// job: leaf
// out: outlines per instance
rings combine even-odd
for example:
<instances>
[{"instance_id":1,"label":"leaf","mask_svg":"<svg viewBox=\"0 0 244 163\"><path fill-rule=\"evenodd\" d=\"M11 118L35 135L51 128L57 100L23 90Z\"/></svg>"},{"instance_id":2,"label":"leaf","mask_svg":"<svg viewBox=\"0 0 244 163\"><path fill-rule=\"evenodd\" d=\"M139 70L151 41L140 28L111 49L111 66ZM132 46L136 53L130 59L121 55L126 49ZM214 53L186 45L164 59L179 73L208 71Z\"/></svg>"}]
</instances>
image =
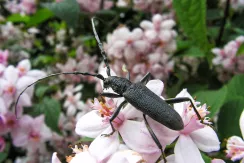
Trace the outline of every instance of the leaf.
<instances>
[{"instance_id":1,"label":"leaf","mask_svg":"<svg viewBox=\"0 0 244 163\"><path fill-rule=\"evenodd\" d=\"M217 123L219 133L221 138L228 138L228 137L236 135L237 136L241 136L241 133L239 123L240 116L242 112L244 109L244 97L238 97L236 98L231 100L224 104L220 111L219 116Z\"/></svg>"},{"instance_id":2,"label":"leaf","mask_svg":"<svg viewBox=\"0 0 244 163\"><path fill-rule=\"evenodd\" d=\"M202 157L205 163L211 163L211 158L206 155L205 154L201 152Z\"/></svg>"},{"instance_id":3,"label":"leaf","mask_svg":"<svg viewBox=\"0 0 244 163\"><path fill-rule=\"evenodd\" d=\"M242 44L239 48L236 55L238 56L243 55L244 55L244 44Z\"/></svg>"},{"instance_id":4,"label":"leaf","mask_svg":"<svg viewBox=\"0 0 244 163\"><path fill-rule=\"evenodd\" d=\"M34 15L30 17L30 19L27 24L27 26L35 26L47 20L52 17L53 17L53 14L50 10L46 9L39 9Z\"/></svg>"},{"instance_id":5,"label":"leaf","mask_svg":"<svg viewBox=\"0 0 244 163\"><path fill-rule=\"evenodd\" d=\"M173 6L176 12L177 17L181 25L185 32L192 41L200 48L205 51L208 49L208 44L207 35L206 24L205 19L206 21L206 0L173 0Z\"/></svg>"},{"instance_id":6,"label":"leaf","mask_svg":"<svg viewBox=\"0 0 244 163\"><path fill-rule=\"evenodd\" d=\"M58 127L58 122L61 110L61 106L59 102L57 100L46 97L45 97L41 103L35 105L34 108L34 115L38 115L43 114L45 115L45 121L48 127L50 127L52 130L58 132L56 133L60 133L60 131Z\"/></svg>"},{"instance_id":7,"label":"leaf","mask_svg":"<svg viewBox=\"0 0 244 163\"><path fill-rule=\"evenodd\" d=\"M59 18L65 21L70 26L75 27L77 24L79 17L80 10L79 5L76 0L65 0L61 2L43 3L42 6L49 9L50 10Z\"/></svg>"},{"instance_id":8,"label":"leaf","mask_svg":"<svg viewBox=\"0 0 244 163\"><path fill-rule=\"evenodd\" d=\"M14 22L12 23L22 22L27 23L28 21L29 23L30 17L26 15L17 14L13 14L7 17L7 21Z\"/></svg>"},{"instance_id":9,"label":"leaf","mask_svg":"<svg viewBox=\"0 0 244 163\"><path fill-rule=\"evenodd\" d=\"M199 57L204 57L205 55L203 51L199 48L195 46L190 47L187 51L185 51L182 55L186 56Z\"/></svg>"},{"instance_id":10,"label":"leaf","mask_svg":"<svg viewBox=\"0 0 244 163\"><path fill-rule=\"evenodd\" d=\"M6 155L8 154L3 152L1 153L0 154L0 163L3 162L4 162L8 155Z\"/></svg>"},{"instance_id":11,"label":"leaf","mask_svg":"<svg viewBox=\"0 0 244 163\"><path fill-rule=\"evenodd\" d=\"M221 106L223 106L224 103L227 95L227 88L225 85L224 87L218 90L214 90L202 91L196 93L193 95L197 97L197 101L200 101L202 104L205 103L208 105L206 106L210 106L210 114L207 116L211 118L220 110Z\"/></svg>"},{"instance_id":12,"label":"leaf","mask_svg":"<svg viewBox=\"0 0 244 163\"><path fill-rule=\"evenodd\" d=\"M37 87L37 89L35 91L35 95L40 98L43 97L46 92L49 88L49 86L41 86Z\"/></svg>"},{"instance_id":13,"label":"leaf","mask_svg":"<svg viewBox=\"0 0 244 163\"><path fill-rule=\"evenodd\" d=\"M228 90L228 94L226 99L227 101L232 99L233 98L240 97L244 97L243 85L244 81L244 76L243 74L241 75L235 75L232 79L227 85Z\"/></svg>"}]
</instances>

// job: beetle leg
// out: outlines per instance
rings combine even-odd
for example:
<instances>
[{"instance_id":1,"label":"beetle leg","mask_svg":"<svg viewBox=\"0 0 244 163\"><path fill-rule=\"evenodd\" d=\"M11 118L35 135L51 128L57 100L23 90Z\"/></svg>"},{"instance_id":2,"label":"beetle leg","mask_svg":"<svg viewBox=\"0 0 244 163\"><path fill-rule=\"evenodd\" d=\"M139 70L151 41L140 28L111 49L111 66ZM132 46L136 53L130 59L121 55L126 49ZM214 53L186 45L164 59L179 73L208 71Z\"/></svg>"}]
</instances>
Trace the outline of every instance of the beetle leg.
<instances>
[{"instance_id":1,"label":"beetle leg","mask_svg":"<svg viewBox=\"0 0 244 163\"><path fill-rule=\"evenodd\" d=\"M130 80L130 72L128 72L126 76L127 79Z\"/></svg>"},{"instance_id":2,"label":"beetle leg","mask_svg":"<svg viewBox=\"0 0 244 163\"><path fill-rule=\"evenodd\" d=\"M123 106L127 103L127 101L123 101L114 112L109 120L110 126L111 124L112 132L108 134L104 134L100 135L103 136L107 137L113 135L114 132L116 131L112 123L113 121L118 115Z\"/></svg>"},{"instance_id":3,"label":"beetle leg","mask_svg":"<svg viewBox=\"0 0 244 163\"><path fill-rule=\"evenodd\" d=\"M164 151L163 150L162 146L157 137L150 126L146 118L146 115L144 114L143 113L143 117L145 121L146 126L152 138L158 147L160 149L165 163L167 162Z\"/></svg>"},{"instance_id":4,"label":"beetle leg","mask_svg":"<svg viewBox=\"0 0 244 163\"><path fill-rule=\"evenodd\" d=\"M149 72L139 81L142 83L145 85L146 85L150 78L152 76L150 72Z\"/></svg>"},{"instance_id":5,"label":"beetle leg","mask_svg":"<svg viewBox=\"0 0 244 163\"><path fill-rule=\"evenodd\" d=\"M103 92L99 95L111 98L119 98L124 96L118 94L105 92Z\"/></svg>"},{"instance_id":6,"label":"beetle leg","mask_svg":"<svg viewBox=\"0 0 244 163\"><path fill-rule=\"evenodd\" d=\"M199 120L201 120L201 123L205 124L204 123L202 119L195 106L190 98L186 97L177 97L179 98L175 98L165 99L165 103L166 102L169 104L179 103L188 101L189 102L190 102Z\"/></svg>"}]
</instances>

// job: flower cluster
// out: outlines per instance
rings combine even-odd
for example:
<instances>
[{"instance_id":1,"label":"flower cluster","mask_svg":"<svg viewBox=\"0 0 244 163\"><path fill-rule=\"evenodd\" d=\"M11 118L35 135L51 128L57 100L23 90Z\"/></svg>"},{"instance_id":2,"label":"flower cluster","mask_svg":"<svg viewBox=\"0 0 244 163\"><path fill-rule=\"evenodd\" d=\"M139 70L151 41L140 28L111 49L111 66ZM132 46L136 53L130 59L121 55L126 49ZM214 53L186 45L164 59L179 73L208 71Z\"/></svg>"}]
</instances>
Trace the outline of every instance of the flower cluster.
<instances>
[{"instance_id":1,"label":"flower cluster","mask_svg":"<svg viewBox=\"0 0 244 163\"><path fill-rule=\"evenodd\" d=\"M240 36L235 39L236 40L231 41L226 45L225 45L223 49L216 48L212 49L212 51L216 56L212 61L214 65L219 66L217 69L217 71L219 74L219 78L221 81L225 81L228 79L234 74L244 73L244 58L242 52L238 52L238 51L240 47L244 42L244 36Z\"/></svg>"},{"instance_id":2,"label":"flower cluster","mask_svg":"<svg viewBox=\"0 0 244 163\"><path fill-rule=\"evenodd\" d=\"M242 0L230 0L230 4L232 9L235 11L242 11L244 8L244 1ZM224 7L226 3L226 0L220 0L220 3L219 3L221 7Z\"/></svg>"},{"instance_id":3,"label":"flower cluster","mask_svg":"<svg viewBox=\"0 0 244 163\"><path fill-rule=\"evenodd\" d=\"M241 131L243 138L243 139L238 136L234 136L230 137L227 141L226 148L227 148L226 153L227 153L227 157L231 158L232 162L233 161L241 160L241 163L244 162L244 111L243 111L240 117L240 121L239 122Z\"/></svg>"},{"instance_id":4,"label":"flower cluster","mask_svg":"<svg viewBox=\"0 0 244 163\"><path fill-rule=\"evenodd\" d=\"M26 0L16 1L18 0L9 1L7 0L5 4L6 9L7 9L12 13L19 13L23 15L26 14L32 14L36 12L37 0Z\"/></svg>"},{"instance_id":5,"label":"flower cluster","mask_svg":"<svg viewBox=\"0 0 244 163\"><path fill-rule=\"evenodd\" d=\"M97 58L96 56L90 56L84 52L82 47L80 46L79 46L76 51L76 59L70 58L68 60L64 65L59 63L56 65L59 70L61 70L61 72L72 72L76 71L85 72L94 72L96 71L98 67L98 63L96 62ZM95 81L94 77L88 76L82 76L72 75L68 80L62 76L61 77L61 78L71 82L80 82L81 80L81 79L86 81L89 82L93 82Z\"/></svg>"},{"instance_id":6,"label":"flower cluster","mask_svg":"<svg viewBox=\"0 0 244 163\"><path fill-rule=\"evenodd\" d=\"M129 0L119 0L116 5L119 7L125 7L131 5L128 3L132 3L130 1L132 1L133 1L134 7L135 9L140 10L147 12L156 13L161 13L163 9L170 9L172 6L172 0L133 0L127 1Z\"/></svg>"},{"instance_id":7,"label":"flower cluster","mask_svg":"<svg viewBox=\"0 0 244 163\"><path fill-rule=\"evenodd\" d=\"M32 70L30 62L28 59L23 60L18 63L16 67L12 65L8 65L8 50L3 51L1 50L0 56L1 60L0 65L1 69L0 78L0 136L0 151L3 151L5 147L5 142L4 140L10 132L14 147L20 147L27 150L28 155L30 160L35 158L38 152L43 154L47 156L46 154L42 153L43 149L44 142L51 139L51 132L49 128L45 124L43 115L34 118L26 114L23 115L23 111L23 107L30 106L32 105L31 99L33 95L33 87L32 87L22 94L22 99L21 97L17 106L17 110L18 116L22 115L22 116L18 121L14 113L14 105L16 101L18 96L24 88L38 79L46 75L44 72L39 70Z\"/></svg>"},{"instance_id":8,"label":"flower cluster","mask_svg":"<svg viewBox=\"0 0 244 163\"><path fill-rule=\"evenodd\" d=\"M160 156L162 154L153 140L142 117L142 113L135 108L131 104L127 104L119 113L112 123L114 126L116 131L110 136L104 136L104 134L108 134L112 132L109 120L113 114L116 108L120 105L124 98L113 99L105 98L101 100L95 99L92 108L95 109L82 116L77 122L75 131L78 135L90 137L94 139L89 148L90 156L95 162L102 162L111 159L119 149L121 143L121 139L128 148L140 154L140 155L147 163L154 163ZM179 113L183 120L184 124L184 129L180 131L175 131L168 128L148 117L147 120L158 139L162 145L163 149L177 139L174 150L174 155L167 157L167 159L172 159L177 163L186 162L191 163L200 162L204 163L204 162L199 150L206 152L218 151L220 147L220 143L215 132L208 124L211 124L205 116L209 113L205 105L199 106L200 103L193 100L189 93L184 89L175 97L188 97L193 101L204 123L201 123L193 109L193 108L190 102L185 102L177 104L174 104L174 109ZM160 80L151 80L145 85L156 94L161 97L164 85ZM82 157L74 157L72 160L82 161L88 158ZM187 145L187 150L185 149Z\"/></svg>"},{"instance_id":9,"label":"flower cluster","mask_svg":"<svg viewBox=\"0 0 244 163\"><path fill-rule=\"evenodd\" d=\"M111 34L107 35L107 43L105 44L105 48L107 52L109 58L112 62L112 67L119 76L125 76L125 74L121 68L124 63L127 67L127 68L130 73L132 81L139 81L147 72L151 72L151 73L155 78L164 80L168 78L169 74L173 69L174 61L170 60L170 55L167 53L172 53L176 48L175 38L177 34L172 28L176 23L171 19L166 19L161 15L158 14L153 16L152 21L145 20L140 23L141 28L137 28L131 31L126 27L121 27L117 29Z\"/></svg>"}]
</instances>

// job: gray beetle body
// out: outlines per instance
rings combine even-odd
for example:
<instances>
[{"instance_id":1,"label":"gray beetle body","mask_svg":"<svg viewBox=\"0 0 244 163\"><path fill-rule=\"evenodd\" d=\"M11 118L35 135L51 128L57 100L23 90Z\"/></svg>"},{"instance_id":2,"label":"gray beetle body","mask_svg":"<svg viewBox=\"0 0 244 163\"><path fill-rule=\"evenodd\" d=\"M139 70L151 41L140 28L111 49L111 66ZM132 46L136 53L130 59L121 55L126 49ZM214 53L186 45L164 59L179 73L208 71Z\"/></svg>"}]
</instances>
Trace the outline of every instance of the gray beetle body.
<instances>
[{"instance_id":1,"label":"gray beetle body","mask_svg":"<svg viewBox=\"0 0 244 163\"><path fill-rule=\"evenodd\" d=\"M134 107L158 122L173 130L182 130L184 127L184 125L181 117L173 108L157 95L147 88L146 86L139 82L137 83L133 83L128 80L128 79L115 76L110 76L104 80L104 88L108 88L111 87L115 92L124 97L126 101L130 103Z\"/></svg>"}]
</instances>

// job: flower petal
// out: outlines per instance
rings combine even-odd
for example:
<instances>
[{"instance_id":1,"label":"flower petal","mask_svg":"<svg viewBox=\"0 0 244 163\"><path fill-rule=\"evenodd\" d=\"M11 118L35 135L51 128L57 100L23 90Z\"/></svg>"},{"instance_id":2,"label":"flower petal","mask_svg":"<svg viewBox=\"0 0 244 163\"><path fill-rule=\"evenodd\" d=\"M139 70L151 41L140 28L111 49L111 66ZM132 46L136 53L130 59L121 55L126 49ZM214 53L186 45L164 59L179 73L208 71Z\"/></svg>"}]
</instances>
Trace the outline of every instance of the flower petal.
<instances>
[{"instance_id":1,"label":"flower petal","mask_svg":"<svg viewBox=\"0 0 244 163\"><path fill-rule=\"evenodd\" d=\"M199 129L191 133L190 136L199 149L205 152L209 152L216 151L220 149L220 143L216 133L215 132L211 127L207 126L203 127L205 128Z\"/></svg>"},{"instance_id":2,"label":"flower petal","mask_svg":"<svg viewBox=\"0 0 244 163\"><path fill-rule=\"evenodd\" d=\"M146 85L150 90L159 96L161 96L162 92L164 88L164 83L160 80L150 80Z\"/></svg>"},{"instance_id":3,"label":"flower petal","mask_svg":"<svg viewBox=\"0 0 244 163\"><path fill-rule=\"evenodd\" d=\"M52 163L61 163L58 157L57 156L57 152L54 152L52 156Z\"/></svg>"},{"instance_id":4,"label":"flower petal","mask_svg":"<svg viewBox=\"0 0 244 163\"><path fill-rule=\"evenodd\" d=\"M135 121L129 120L127 120L120 126L119 131L123 140L128 147L137 152L142 153L151 153L149 154L155 153L160 151L151 137L152 136L148 133L142 132L142 127L144 127L144 123L142 122Z\"/></svg>"},{"instance_id":5,"label":"flower petal","mask_svg":"<svg viewBox=\"0 0 244 163\"><path fill-rule=\"evenodd\" d=\"M93 138L97 137L100 133L110 125L108 123L104 123L102 117L101 118L97 110L94 110L90 112L81 117L78 121L76 125L75 132L79 135L85 136Z\"/></svg>"},{"instance_id":6,"label":"flower petal","mask_svg":"<svg viewBox=\"0 0 244 163\"><path fill-rule=\"evenodd\" d=\"M100 162L107 158L111 155L116 152L119 147L119 141L118 132L116 132L112 135L107 137L99 135L96 138L90 145L89 150L92 156L93 156L98 160L96 161ZM112 130L111 127L109 127L101 134L107 134L111 133Z\"/></svg>"},{"instance_id":7,"label":"flower petal","mask_svg":"<svg viewBox=\"0 0 244 163\"><path fill-rule=\"evenodd\" d=\"M142 156L140 154L134 151L130 150L123 150L118 152L117 152L114 154L112 156L108 161L107 163L136 163L141 162L141 163L145 161L143 160Z\"/></svg>"},{"instance_id":8,"label":"flower petal","mask_svg":"<svg viewBox=\"0 0 244 163\"><path fill-rule=\"evenodd\" d=\"M200 152L197 147L189 136L181 135L180 136L175 146L174 152L175 154L175 159L176 163L204 163L204 160L203 160L201 155Z\"/></svg>"},{"instance_id":9,"label":"flower petal","mask_svg":"<svg viewBox=\"0 0 244 163\"><path fill-rule=\"evenodd\" d=\"M244 111L243 111L240 117L240 127L242 134L243 139L244 137Z\"/></svg>"},{"instance_id":10,"label":"flower petal","mask_svg":"<svg viewBox=\"0 0 244 163\"><path fill-rule=\"evenodd\" d=\"M226 162L221 159L214 159L210 162L213 163L224 163Z\"/></svg>"}]
</instances>

